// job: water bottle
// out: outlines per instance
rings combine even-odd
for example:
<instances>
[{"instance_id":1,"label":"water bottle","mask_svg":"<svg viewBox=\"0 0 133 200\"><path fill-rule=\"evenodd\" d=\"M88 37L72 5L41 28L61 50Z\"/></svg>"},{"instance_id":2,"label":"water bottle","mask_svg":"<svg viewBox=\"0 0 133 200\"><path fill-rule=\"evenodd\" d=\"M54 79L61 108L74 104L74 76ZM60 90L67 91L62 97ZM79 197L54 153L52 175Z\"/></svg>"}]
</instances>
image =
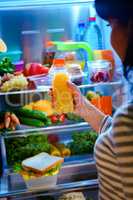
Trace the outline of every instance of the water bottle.
<instances>
[{"instance_id":1,"label":"water bottle","mask_svg":"<svg viewBox=\"0 0 133 200\"><path fill-rule=\"evenodd\" d=\"M94 50L99 49L103 49L102 40L102 35L100 30L96 22L96 17L89 17L86 29L84 36L84 41L88 42L92 49Z\"/></svg>"},{"instance_id":2,"label":"water bottle","mask_svg":"<svg viewBox=\"0 0 133 200\"><path fill-rule=\"evenodd\" d=\"M84 39L85 27L85 23L83 22L79 22L78 25L75 38L75 41L83 41Z\"/></svg>"}]
</instances>

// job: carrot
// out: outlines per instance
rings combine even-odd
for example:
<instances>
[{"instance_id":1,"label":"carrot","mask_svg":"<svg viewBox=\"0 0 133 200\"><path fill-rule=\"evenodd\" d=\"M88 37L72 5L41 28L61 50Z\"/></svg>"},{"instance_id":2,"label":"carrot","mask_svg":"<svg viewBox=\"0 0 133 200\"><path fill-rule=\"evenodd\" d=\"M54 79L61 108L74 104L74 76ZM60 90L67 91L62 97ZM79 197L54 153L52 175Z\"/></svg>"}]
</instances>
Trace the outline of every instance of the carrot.
<instances>
[{"instance_id":1,"label":"carrot","mask_svg":"<svg viewBox=\"0 0 133 200\"><path fill-rule=\"evenodd\" d=\"M5 116L5 121L9 116L10 118L11 113L10 112L6 112L4 118Z\"/></svg>"},{"instance_id":2,"label":"carrot","mask_svg":"<svg viewBox=\"0 0 133 200\"><path fill-rule=\"evenodd\" d=\"M112 115L112 97L110 96L102 96L101 99L101 104L102 110L103 110L105 114Z\"/></svg>"},{"instance_id":3,"label":"carrot","mask_svg":"<svg viewBox=\"0 0 133 200\"><path fill-rule=\"evenodd\" d=\"M14 130L12 131L16 130L16 126L11 120L10 127L8 127L12 129L10 130Z\"/></svg>"},{"instance_id":4,"label":"carrot","mask_svg":"<svg viewBox=\"0 0 133 200\"><path fill-rule=\"evenodd\" d=\"M16 124L16 125L20 125L20 122L17 116L13 113L12 112L11 117L12 122Z\"/></svg>"},{"instance_id":5,"label":"carrot","mask_svg":"<svg viewBox=\"0 0 133 200\"><path fill-rule=\"evenodd\" d=\"M4 129L5 125L4 122L1 122L0 125L0 129Z\"/></svg>"},{"instance_id":6,"label":"carrot","mask_svg":"<svg viewBox=\"0 0 133 200\"><path fill-rule=\"evenodd\" d=\"M5 128L9 128L9 127L11 120L10 116L6 117L5 118L5 122L4 120Z\"/></svg>"}]
</instances>

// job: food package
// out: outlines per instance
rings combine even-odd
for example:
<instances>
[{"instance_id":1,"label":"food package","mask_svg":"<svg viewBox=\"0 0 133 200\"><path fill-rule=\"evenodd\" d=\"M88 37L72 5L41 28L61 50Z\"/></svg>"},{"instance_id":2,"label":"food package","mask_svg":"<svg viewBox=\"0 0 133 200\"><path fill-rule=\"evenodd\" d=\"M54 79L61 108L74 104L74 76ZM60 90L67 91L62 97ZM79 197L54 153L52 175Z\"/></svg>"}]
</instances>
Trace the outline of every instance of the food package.
<instances>
[{"instance_id":1,"label":"food package","mask_svg":"<svg viewBox=\"0 0 133 200\"><path fill-rule=\"evenodd\" d=\"M48 189L53 188L55 187L57 182L58 174L56 174L52 176L45 176L39 177L35 179L33 179L26 181L26 183L27 187L31 190L34 189L32 190L39 188Z\"/></svg>"},{"instance_id":2,"label":"food package","mask_svg":"<svg viewBox=\"0 0 133 200\"><path fill-rule=\"evenodd\" d=\"M63 194L61 197L60 196L58 200L71 200L69 199L74 200L85 200L85 198L82 192L73 192L69 193Z\"/></svg>"},{"instance_id":3,"label":"food package","mask_svg":"<svg viewBox=\"0 0 133 200\"><path fill-rule=\"evenodd\" d=\"M67 83L69 79L67 74L66 74L62 72L58 73L54 76L54 77L52 85L53 90L53 94L55 101L55 103L54 108L56 113L60 114L64 113L73 112L74 107L73 106L73 100L71 92L69 88L68 87Z\"/></svg>"}]
</instances>

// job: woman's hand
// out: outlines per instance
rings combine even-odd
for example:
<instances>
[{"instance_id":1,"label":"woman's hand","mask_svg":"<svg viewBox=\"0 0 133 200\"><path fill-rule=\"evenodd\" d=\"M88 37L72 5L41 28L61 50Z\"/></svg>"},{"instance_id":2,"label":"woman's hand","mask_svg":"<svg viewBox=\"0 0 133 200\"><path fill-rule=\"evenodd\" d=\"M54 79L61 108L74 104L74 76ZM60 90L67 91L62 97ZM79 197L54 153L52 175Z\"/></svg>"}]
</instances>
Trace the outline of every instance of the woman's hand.
<instances>
[{"instance_id":1,"label":"woman's hand","mask_svg":"<svg viewBox=\"0 0 133 200\"><path fill-rule=\"evenodd\" d=\"M83 118L84 118L85 112L86 112L85 105L85 98L81 93L77 86L70 82L67 83L73 97L74 111L73 113ZM51 89L50 88L49 94L51 97L52 105L54 109L56 99L55 98L53 94L53 90Z\"/></svg>"},{"instance_id":2,"label":"woman's hand","mask_svg":"<svg viewBox=\"0 0 133 200\"><path fill-rule=\"evenodd\" d=\"M86 99L81 93L78 87L74 84L70 82L68 82L68 86L70 89L73 97L74 109L74 113L79 116L83 118L86 118L84 117L88 114L87 111L87 107L89 106L90 102L87 100Z\"/></svg>"},{"instance_id":3,"label":"woman's hand","mask_svg":"<svg viewBox=\"0 0 133 200\"><path fill-rule=\"evenodd\" d=\"M81 93L77 86L70 82L68 82L68 87L69 87L71 91L73 96L74 106L74 113L81 117L87 122L89 123L94 130L98 132L101 126L103 120L105 116L105 114L103 113L89 102Z\"/></svg>"},{"instance_id":4,"label":"woman's hand","mask_svg":"<svg viewBox=\"0 0 133 200\"><path fill-rule=\"evenodd\" d=\"M91 126L94 130L98 132L98 131L105 116L105 114L103 113L90 103L81 93L77 86L70 82L68 82L68 87L69 87L73 97L74 109L74 113L82 118L91 125ZM52 89L51 89L49 93L51 97L53 108L55 104L55 101Z\"/></svg>"}]
</instances>

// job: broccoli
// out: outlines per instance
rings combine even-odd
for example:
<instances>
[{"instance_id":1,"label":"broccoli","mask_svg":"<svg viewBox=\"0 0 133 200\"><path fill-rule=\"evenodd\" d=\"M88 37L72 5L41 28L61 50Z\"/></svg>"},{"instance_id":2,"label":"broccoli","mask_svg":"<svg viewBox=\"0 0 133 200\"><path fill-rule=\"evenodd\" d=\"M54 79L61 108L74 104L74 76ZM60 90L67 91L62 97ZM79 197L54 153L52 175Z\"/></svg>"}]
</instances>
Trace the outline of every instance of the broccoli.
<instances>
[{"instance_id":1,"label":"broccoli","mask_svg":"<svg viewBox=\"0 0 133 200\"><path fill-rule=\"evenodd\" d=\"M93 152L93 148L97 137L97 133L91 130L89 131L85 131L81 133L77 132L72 135L72 137L73 141L69 144L68 145L68 146L71 150L73 155L75 155L87 153L91 153Z\"/></svg>"}]
</instances>

